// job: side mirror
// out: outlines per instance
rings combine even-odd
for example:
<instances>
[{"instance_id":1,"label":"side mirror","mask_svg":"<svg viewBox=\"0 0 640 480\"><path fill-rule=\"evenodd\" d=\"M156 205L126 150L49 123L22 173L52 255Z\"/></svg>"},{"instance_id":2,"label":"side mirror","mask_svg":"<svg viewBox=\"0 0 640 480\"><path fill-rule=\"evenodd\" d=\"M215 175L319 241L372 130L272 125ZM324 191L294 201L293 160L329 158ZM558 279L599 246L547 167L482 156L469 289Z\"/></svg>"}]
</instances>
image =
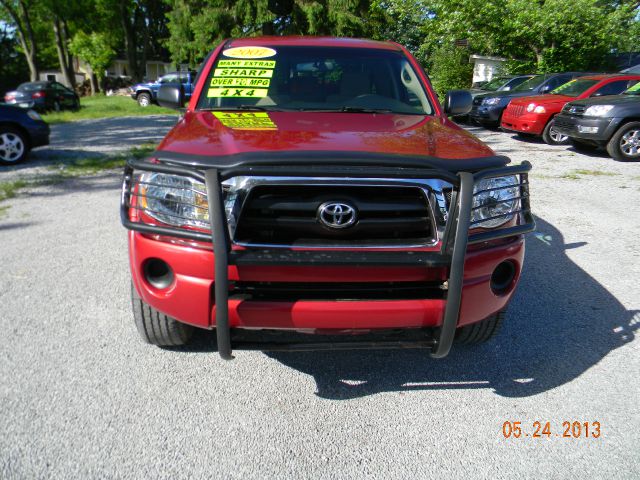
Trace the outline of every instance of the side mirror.
<instances>
[{"instance_id":1,"label":"side mirror","mask_svg":"<svg viewBox=\"0 0 640 480\"><path fill-rule=\"evenodd\" d=\"M184 107L185 100L184 87L180 84L166 84L160 86L157 96L157 101L159 105L166 108L178 109Z\"/></svg>"},{"instance_id":2,"label":"side mirror","mask_svg":"<svg viewBox=\"0 0 640 480\"><path fill-rule=\"evenodd\" d=\"M444 105L444 112L449 116L466 115L471 111L473 99L471 93L466 90L450 90L446 95Z\"/></svg>"}]
</instances>

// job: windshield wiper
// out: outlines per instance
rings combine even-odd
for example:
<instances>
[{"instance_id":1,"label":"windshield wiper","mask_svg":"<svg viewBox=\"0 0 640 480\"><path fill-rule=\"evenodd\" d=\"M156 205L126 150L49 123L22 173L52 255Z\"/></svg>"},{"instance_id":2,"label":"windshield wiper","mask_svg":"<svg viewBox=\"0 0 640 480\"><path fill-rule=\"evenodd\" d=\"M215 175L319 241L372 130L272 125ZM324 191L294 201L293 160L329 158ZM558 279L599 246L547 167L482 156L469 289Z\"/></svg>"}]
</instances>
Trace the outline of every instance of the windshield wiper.
<instances>
[{"instance_id":1,"label":"windshield wiper","mask_svg":"<svg viewBox=\"0 0 640 480\"><path fill-rule=\"evenodd\" d=\"M247 105L237 105L239 106L221 107L216 107L200 109L206 111L239 111L237 110L249 111L253 110L258 111L264 111L268 112L273 111L284 111L285 109L275 106L269 106Z\"/></svg>"},{"instance_id":2,"label":"windshield wiper","mask_svg":"<svg viewBox=\"0 0 640 480\"><path fill-rule=\"evenodd\" d=\"M346 106L335 108L326 108L304 107L298 108L294 110L303 112L305 111L323 113L397 113L390 109L381 109L360 107Z\"/></svg>"}]
</instances>

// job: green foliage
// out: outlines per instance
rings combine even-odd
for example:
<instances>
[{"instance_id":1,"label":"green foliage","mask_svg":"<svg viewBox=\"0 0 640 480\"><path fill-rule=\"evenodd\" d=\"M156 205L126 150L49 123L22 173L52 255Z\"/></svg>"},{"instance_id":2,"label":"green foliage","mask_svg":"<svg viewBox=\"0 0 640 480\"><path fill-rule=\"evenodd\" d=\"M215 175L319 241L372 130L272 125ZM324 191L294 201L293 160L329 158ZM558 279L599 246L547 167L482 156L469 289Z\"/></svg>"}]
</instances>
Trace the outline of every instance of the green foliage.
<instances>
[{"instance_id":1,"label":"green foliage","mask_svg":"<svg viewBox=\"0 0 640 480\"><path fill-rule=\"evenodd\" d=\"M440 98L443 99L448 90L470 88L472 79L473 67L469 60L469 51L465 48L457 47L452 44L445 44L438 47L433 53L429 60L432 66L430 72L433 86Z\"/></svg>"},{"instance_id":2,"label":"green foliage","mask_svg":"<svg viewBox=\"0 0 640 480\"><path fill-rule=\"evenodd\" d=\"M70 42L69 47L70 51L86 62L91 68L100 81L104 78L105 72L116 55L113 37L108 33L103 32L87 34L80 30Z\"/></svg>"},{"instance_id":3,"label":"green foliage","mask_svg":"<svg viewBox=\"0 0 640 480\"><path fill-rule=\"evenodd\" d=\"M370 0L321 0L317 1L295 0L168 0L172 9L168 12L170 36L166 43L174 61L196 66L215 45L225 38L264 35L325 35L348 36L370 36L373 30L368 22Z\"/></svg>"},{"instance_id":4,"label":"green foliage","mask_svg":"<svg viewBox=\"0 0 640 480\"><path fill-rule=\"evenodd\" d=\"M603 2L599 0L546 0L533 2L529 0L433 0L432 5L435 15L433 21L423 26L425 35L424 50L433 51L439 44L467 38L471 52L517 59L518 63L510 65L513 72L534 71L541 73L553 71L580 70L595 70L607 67L605 57L613 50L637 49L639 44L638 23L633 4L626 2Z\"/></svg>"}]
</instances>

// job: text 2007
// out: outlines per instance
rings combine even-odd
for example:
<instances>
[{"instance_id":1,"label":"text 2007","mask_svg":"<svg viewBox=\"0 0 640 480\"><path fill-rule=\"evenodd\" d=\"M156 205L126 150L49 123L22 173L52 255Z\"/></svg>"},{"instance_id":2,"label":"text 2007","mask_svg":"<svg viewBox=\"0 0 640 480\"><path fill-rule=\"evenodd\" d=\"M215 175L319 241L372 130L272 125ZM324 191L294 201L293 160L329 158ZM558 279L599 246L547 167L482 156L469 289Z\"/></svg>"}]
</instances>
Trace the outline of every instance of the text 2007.
<instances>
[{"instance_id":1,"label":"text 2007","mask_svg":"<svg viewBox=\"0 0 640 480\"><path fill-rule=\"evenodd\" d=\"M551 422L535 421L529 425L525 425L520 421L505 421L502 426L502 433L505 439L514 438L550 438L554 437L563 438L599 438L601 435L601 425L599 421L563 421L560 428L552 428Z\"/></svg>"}]
</instances>

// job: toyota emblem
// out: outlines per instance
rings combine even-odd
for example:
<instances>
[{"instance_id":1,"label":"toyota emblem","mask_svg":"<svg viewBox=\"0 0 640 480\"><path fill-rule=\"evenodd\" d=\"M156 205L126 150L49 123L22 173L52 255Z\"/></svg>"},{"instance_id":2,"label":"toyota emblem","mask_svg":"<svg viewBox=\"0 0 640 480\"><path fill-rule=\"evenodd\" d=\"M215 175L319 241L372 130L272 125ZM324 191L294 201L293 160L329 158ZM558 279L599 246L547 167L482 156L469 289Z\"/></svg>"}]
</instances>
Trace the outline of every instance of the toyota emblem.
<instances>
[{"instance_id":1,"label":"toyota emblem","mask_svg":"<svg viewBox=\"0 0 640 480\"><path fill-rule=\"evenodd\" d=\"M346 203L340 202L327 202L320 205L317 211L318 220L326 227L337 229L345 228L354 224L357 219L356 209L352 206Z\"/></svg>"}]
</instances>

